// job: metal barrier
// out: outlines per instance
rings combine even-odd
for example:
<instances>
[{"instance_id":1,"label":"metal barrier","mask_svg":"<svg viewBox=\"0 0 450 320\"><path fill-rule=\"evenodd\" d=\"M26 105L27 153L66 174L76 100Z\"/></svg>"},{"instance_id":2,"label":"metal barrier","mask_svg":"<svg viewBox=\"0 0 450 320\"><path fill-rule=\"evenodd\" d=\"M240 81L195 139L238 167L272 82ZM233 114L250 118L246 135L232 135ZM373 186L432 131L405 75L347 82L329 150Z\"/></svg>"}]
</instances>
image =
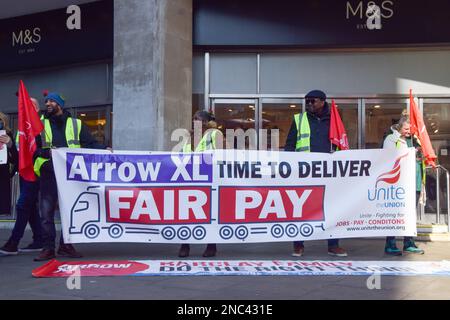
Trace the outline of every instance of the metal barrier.
<instances>
[{"instance_id":1,"label":"metal barrier","mask_svg":"<svg viewBox=\"0 0 450 320\"><path fill-rule=\"evenodd\" d=\"M446 193L447 215L447 220L448 232L450 232L450 179L450 175L449 170L448 170L444 167L440 165L437 165L435 171L436 169L436 223L439 224L440 222L441 209L440 194L440 178L441 170L445 172L446 176ZM424 206L423 204L421 209L421 211L425 213ZM431 167L426 167L427 170L433 168Z\"/></svg>"}]
</instances>

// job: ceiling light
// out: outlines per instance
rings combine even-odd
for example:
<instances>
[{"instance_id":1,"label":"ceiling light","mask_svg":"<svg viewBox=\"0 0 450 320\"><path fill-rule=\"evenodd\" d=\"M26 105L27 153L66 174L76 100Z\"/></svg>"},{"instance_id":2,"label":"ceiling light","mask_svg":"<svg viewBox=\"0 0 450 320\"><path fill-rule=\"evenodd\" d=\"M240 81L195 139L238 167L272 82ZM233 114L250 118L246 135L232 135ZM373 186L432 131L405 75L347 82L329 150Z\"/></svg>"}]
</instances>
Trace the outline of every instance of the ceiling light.
<instances>
[{"instance_id":1,"label":"ceiling light","mask_svg":"<svg viewBox=\"0 0 450 320\"><path fill-rule=\"evenodd\" d=\"M296 108L298 106L294 105L290 105L290 108Z\"/></svg>"},{"instance_id":2,"label":"ceiling light","mask_svg":"<svg viewBox=\"0 0 450 320\"><path fill-rule=\"evenodd\" d=\"M439 129L436 129L434 132L435 134L439 132Z\"/></svg>"},{"instance_id":3,"label":"ceiling light","mask_svg":"<svg viewBox=\"0 0 450 320\"><path fill-rule=\"evenodd\" d=\"M85 113L81 113L80 115L81 117L85 117L87 115Z\"/></svg>"},{"instance_id":4,"label":"ceiling light","mask_svg":"<svg viewBox=\"0 0 450 320\"><path fill-rule=\"evenodd\" d=\"M378 109L382 107L380 105L376 105L372 108Z\"/></svg>"}]
</instances>

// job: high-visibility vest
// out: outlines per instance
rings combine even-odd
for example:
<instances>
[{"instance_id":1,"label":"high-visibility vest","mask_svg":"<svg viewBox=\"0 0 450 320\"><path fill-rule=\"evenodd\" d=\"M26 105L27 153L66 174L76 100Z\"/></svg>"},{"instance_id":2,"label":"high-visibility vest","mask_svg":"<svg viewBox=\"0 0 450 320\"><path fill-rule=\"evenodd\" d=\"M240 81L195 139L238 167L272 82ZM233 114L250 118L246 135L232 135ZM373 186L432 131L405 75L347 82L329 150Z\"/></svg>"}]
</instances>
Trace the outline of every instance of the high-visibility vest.
<instances>
[{"instance_id":1,"label":"high-visibility vest","mask_svg":"<svg viewBox=\"0 0 450 320\"><path fill-rule=\"evenodd\" d=\"M81 120L72 117L68 117L66 123L65 133L66 139L67 144L69 148L81 148L80 139L80 133L82 124ZM42 147L44 149L48 149L52 147L52 140L53 136L50 121L47 119L43 119L44 125L44 129L41 133ZM50 160L41 157L37 157L34 163L34 171L37 176L40 177L40 171L43 164Z\"/></svg>"},{"instance_id":2,"label":"high-visibility vest","mask_svg":"<svg viewBox=\"0 0 450 320\"><path fill-rule=\"evenodd\" d=\"M16 148L19 153L19 132L17 132L16 135L15 139L16 143Z\"/></svg>"},{"instance_id":3,"label":"high-visibility vest","mask_svg":"<svg viewBox=\"0 0 450 320\"><path fill-rule=\"evenodd\" d=\"M294 115L294 119L296 124L297 129L297 133L296 150L294 151L306 152L310 152L310 142L311 132L308 118L306 113L305 111L302 115L301 120L300 119L300 114L298 114Z\"/></svg>"},{"instance_id":4,"label":"high-visibility vest","mask_svg":"<svg viewBox=\"0 0 450 320\"><path fill-rule=\"evenodd\" d=\"M219 130L215 129L214 130L210 130L205 134L203 136L201 140L197 146L195 150L195 152L203 152L203 151L216 149L216 137ZM192 152L192 146L190 143L186 143L183 147L183 152Z\"/></svg>"}]
</instances>

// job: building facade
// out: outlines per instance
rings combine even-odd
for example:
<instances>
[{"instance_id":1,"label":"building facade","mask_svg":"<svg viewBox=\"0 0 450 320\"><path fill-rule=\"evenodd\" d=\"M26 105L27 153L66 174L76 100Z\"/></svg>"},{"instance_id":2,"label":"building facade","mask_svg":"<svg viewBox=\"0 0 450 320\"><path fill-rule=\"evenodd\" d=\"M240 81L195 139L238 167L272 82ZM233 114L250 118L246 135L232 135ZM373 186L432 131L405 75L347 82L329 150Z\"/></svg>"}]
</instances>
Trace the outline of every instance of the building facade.
<instances>
[{"instance_id":1,"label":"building facade","mask_svg":"<svg viewBox=\"0 0 450 320\"><path fill-rule=\"evenodd\" d=\"M192 113L200 109L213 111L221 129L234 128L255 129L256 141L263 143L258 129L279 129L278 146L282 149L294 114L304 110L304 95L312 89L321 89L338 104L349 138L351 148L379 148L385 133L409 105L408 94L411 88L422 111L440 164L450 170L450 30L445 23L450 4L444 0L430 2L397 0L366 1L362 0L300 0L296 1L250 0L126 0L76 1L46 0L32 12L14 11L0 20L0 55L2 63L0 70L0 110L9 114L13 123L17 116L16 86L22 78L33 96L45 89L62 92L74 114L84 120L99 140L118 149L147 150L169 150L176 142L171 140L171 132L177 128L189 128ZM69 10L68 4L77 4L81 13L81 29L76 29L76 21L69 21L74 12ZM32 0L21 0L23 4L32 4Z\"/></svg>"}]
</instances>

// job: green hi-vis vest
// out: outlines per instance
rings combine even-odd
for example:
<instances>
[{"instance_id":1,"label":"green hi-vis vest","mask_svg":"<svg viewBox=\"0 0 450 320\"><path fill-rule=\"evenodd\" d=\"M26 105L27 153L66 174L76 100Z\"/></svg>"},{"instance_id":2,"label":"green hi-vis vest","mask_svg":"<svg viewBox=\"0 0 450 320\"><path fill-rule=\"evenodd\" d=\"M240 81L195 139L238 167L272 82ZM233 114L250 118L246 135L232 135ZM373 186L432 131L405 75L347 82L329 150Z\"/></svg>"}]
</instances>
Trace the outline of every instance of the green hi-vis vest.
<instances>
[{"instance_id":1,"label":"green hi-vis vest","mask_svg":"<svg viewBox=\"0 0 450 320\"><path fill-rule=\"evenodd\" d=\"M18 133L17 131L15 140L16 142L16 148L18 152L19 150L19 139L20 141L19 136L19 131Z\"/></svg>"},{"instance_id":2,"label":"green hi-vis vest","mask_svg":"<svg viewBox=\"0 0 450 320\"><path fill-rule=\"evenodd\" d=\"M215 129L207 132L202 138L195 150L195 152L203 152L203 151L216 149L216 137L219 130ZM190 143L186 143L183 147L183 152L187 153L188 152L192 152L192 146Z\"/></svg>"},{"instance_id":3,"label":"green hi-vis vest","mask_svg":"<svg viewBox=\"0 0 450 320\"><path fill-rule=\"evenodd\" d=\"M294 119L296 124L297 130L297 134L296 151L306 152L310 152L310 140L311 134L310 127L308 119L307 114L305 111L302 115L301 122L300 119L300 114L298 114L294 115Z\"/></svg>"},{"instance_id":4,"label":"green hi-vis vest","mask_svg":"<svg viewBox=\"0 0 450 320\"><path fill-rule=\"evenodd\" d=\"M80 133L82 124L81 120L72 117L68 117L66 123L65 133L66 139L67 144L69 148L80 148ZM48 119L44 119L44 129L41 133L42 147L43 149L47 149L52 147L52 132L50 122ZM40 177L40 171L43 164L50 160L41 157L37 157L34 163L34 171L37 176Z\"/></svg>"}]
</instances>

